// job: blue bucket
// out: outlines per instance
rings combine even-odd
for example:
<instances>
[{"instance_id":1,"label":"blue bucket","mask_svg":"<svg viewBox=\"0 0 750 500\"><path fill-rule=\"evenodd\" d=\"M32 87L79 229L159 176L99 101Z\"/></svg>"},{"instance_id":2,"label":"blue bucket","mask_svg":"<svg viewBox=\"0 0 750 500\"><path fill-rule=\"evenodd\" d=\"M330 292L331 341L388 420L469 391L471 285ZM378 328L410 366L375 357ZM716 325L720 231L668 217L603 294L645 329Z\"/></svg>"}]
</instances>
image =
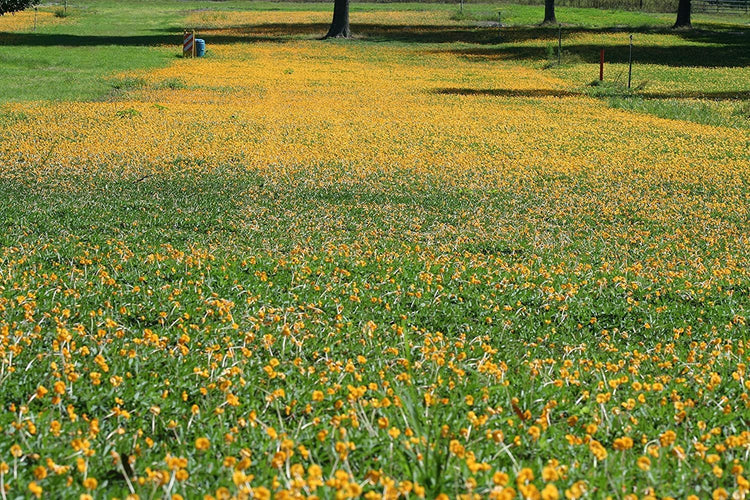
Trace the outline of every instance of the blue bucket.
<instances>
[{"instance_id":1,"label":"blue bucket","mask_svg":"<svg viewBox=\"0 0 750 500\"><path fill-rule=\"evenodd\" d=\"M203 57L205 54L206 49L206 45L205 40L201 39L197 39L195 40L196 50L196 56L199 57Z\"/></svg>"}]
</instances>

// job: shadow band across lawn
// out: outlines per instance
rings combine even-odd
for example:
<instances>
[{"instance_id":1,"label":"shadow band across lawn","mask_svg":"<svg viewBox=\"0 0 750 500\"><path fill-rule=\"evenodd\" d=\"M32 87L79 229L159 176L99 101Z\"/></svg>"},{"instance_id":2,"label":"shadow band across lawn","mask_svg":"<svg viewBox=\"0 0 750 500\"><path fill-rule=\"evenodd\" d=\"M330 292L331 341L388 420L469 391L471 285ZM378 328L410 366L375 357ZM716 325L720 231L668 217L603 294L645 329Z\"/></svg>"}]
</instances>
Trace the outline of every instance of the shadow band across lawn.
<instances>
[{"instance_id":1,"label":"shadow band across lawn","mask_svg":"<svg viewBox=\"0 0 750 500\"><path fill-rule=\"evenodd\" d=\"M430 43L434 44L445 43L494 44L500 41L497 28L472 27L434 25L426 26L352 23L352 31L355 39L377 42ZM117 36L112 34L107 36L39 33L15 33L0 32L0 45L17 46L96 46L103 45L146 46L173 45L182 41L182 30L162 30L152 35ZM265 42L288 42L300 37L322 38L331 26L327 23L265 23L267 24L233 26L228 28L206 28L196 27L196 31L211 44L223 44ZM231 29L232 34L227 34L226 29Z\"/></svg>"},{"instance_id":2,"label":"shadow band across lawn","mask_svg":"<svg viewBox=\"0 0 750 500\"><path fill-rule=\"evenodd\" d=\"M576 97L589 96L586 92L549 89L504 89L500 88L494 89L456 88L440 88L429 91L434 94L447 95L482 96L529 98L558 97ZM736 92L697 92L691 91L664 93L660 92L634 92L633 97L644 99L700 99L723 100L750 100L750 90Z\"/></svg>"},{"instance_id":3,"label":"shadow band across lawn","mask_svg":"<svg viewBox=\"0 0 750 500\"><path fill-rule=\"evenodd\" d=\"M538 60L546 58L549 44L557 41L557 28L530 26L507 27L499 31L496 27L441 25L414 26L397 24L352 23L352 31L356 39L372 42L393 42L422 44L463 43L483 46L449 49L448 52L477 61L487 61L511 59ZM684 31L661 30L650 27L641 27L618 32L613 28L579 28L563 29L563 50L588 62L597 62L600 49L604 48L608 63L625 63L628 59L628 48L625 42L598 45L565 43L565 37L571 33L607 34L620 33L625 41L627 33L669 33L704 46L660 45L639 46L637 40L634 49L634 60L641 64L658 64L671 66L726 67L742 67L750 65L750 29L727 31L688 30ZM181 44L181 29L160 30L152 35L111 36L35 33L0 33L0 46L98 46L109 45L132 46L168 46ZM328 23L267 23L265 24L233 26L230 34L221 29L197 27L200 34L210 44L269 42L285 43L296 37L322 37L328 29Z\"/></svg>"},{"instance_id":4,"label":"shadow band across lawn","mask_svg":"<svg viewBox=\"0 0 750 500\"><path fill-rule=\"evenodd\" d=\"M750 45L733 47L721 46L696 47L674 46L651 46L639 47L635 45L633 49L633 61L639 64L650 64L674 67L745 67L750 65ZM490 48L451 49L449 52L473 61L481 62L511 60L545 60L548 56L547 46L499 46ZM605 60L607 64L614 63L627 64L629 59L629 49L627 45L563 44L563 51L587 63L598 63L600 50L605 48Z\"/></svg>"}]
</instances>

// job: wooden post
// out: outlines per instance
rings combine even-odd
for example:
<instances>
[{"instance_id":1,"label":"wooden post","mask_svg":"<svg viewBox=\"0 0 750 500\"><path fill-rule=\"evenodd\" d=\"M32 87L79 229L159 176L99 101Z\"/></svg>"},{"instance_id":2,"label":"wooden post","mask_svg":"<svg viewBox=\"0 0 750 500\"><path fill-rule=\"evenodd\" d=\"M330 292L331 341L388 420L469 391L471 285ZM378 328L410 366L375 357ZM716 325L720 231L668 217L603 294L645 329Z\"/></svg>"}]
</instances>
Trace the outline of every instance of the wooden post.
<instances>
[{"instance_id":1,"label":"wooden post","mask_svg":"<svg viewBox=\"0 0 750 500\"><path fill-rule=\"evenodd\" d=\"M561 39L561 24L558 24L558 66L561 65L561 50L562 46Z\"/></svg>"},{"instance_id":2,"label":"wooden post","mask_svg":"<svg viewBox=\"0 0 750 500\"><path fill-rule=\"evenodd\" d=\"M604 58L605 50L602 48L600 52L600 68L599 81L603 81Z\"/></svg>"}]
</instances>

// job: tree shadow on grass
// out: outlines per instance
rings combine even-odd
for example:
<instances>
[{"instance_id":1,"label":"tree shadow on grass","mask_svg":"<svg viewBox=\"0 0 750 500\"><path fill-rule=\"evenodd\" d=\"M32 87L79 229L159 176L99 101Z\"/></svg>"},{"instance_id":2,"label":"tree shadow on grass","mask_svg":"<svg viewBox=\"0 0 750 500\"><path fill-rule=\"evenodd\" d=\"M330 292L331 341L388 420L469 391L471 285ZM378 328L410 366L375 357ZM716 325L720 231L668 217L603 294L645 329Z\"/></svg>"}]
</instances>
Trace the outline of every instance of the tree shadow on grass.
<instances>
[{"instance_id":1,"label":"tree shadow on grass","mask_svg":"<svg viewBox=\"0 0 750 500\"><path fill-rule=\"evenodd\" d=\"M583 95L581 92L549 89L505 89L499 88L495 89L457 88L438 88L430 91L431 93L445 95L482 96L529 98L558 97L579 97Z\"/></svg>"},{"instance_id":2,"label":"tree shadow on grass","mask_svg":"<svg viewBox=\"0 0 750 500\"><path fill-rule=\"evenodd\" d=\"M579 97L592 96L584 91L548 89L514 89L492 88L467 88L449 87L432 89L430 93L441 95L486 96L519 98L570 97ZM732 92L721 91L711 92L679 91L671 92L652 92L634 91L630 94L624 94L620 97L628 97L644 99L699 99L722 100L750 100L750 90L742 90L744 91Z\"/></svg>"},{"instance_id":3,"label":"tree shadow on grass","mask_svg":"<svg viewBox=\"0 0 750 500\"><path fill-rule=\"evenodd\" d=\"M750 46L686 46L682 45L640 46L633 47L633 63L638 64L651 64L675 67L732 67L736 68L750 66ZM544 60L548 58L549 50L546 46L500 46L489 48L461 48L448 50L448 52L476 62L485 62L511 60ZM629 59L629 49L628 45L596 44L563 44L563 50L568 56L572 56L585 63L598 63L601 48L605 50L605 63L609 64L614 63L627 64Z\"/></svg>"},{"instance_id":4,"label":"tree shadow on grass","mask_svg":"<svg viewBox=\"0 0 750 500\"><path fill-rule=\"evenodd\" d=\"M605 48L605 58L608 63L623 63L628 61L627 33L668 33L699 45L639 45L637 38L633 51L634 61L641 64L657 64L671 66L728 67L750 66L750 29L708 31L704 30L670 31L645 26L624 30L620 28L564 28L563 33L563 50L585 62L598 62L600 48ZM435 50L450 53L478 62L501 60L546 60L549 45L556 45L557 27L521 26L504 28L454 25L408 25L402 24L352 23L352 31L356 40L368 42L391 42L421 44L463 44L476 46ZM161 30L151 35L109 36L37 33L0 33L0 46L58 46L77 47L111 45L130 46L180 46L182 42L182 30L176 28L169 30ZM211 45L262 42L284 43L301 38L321 38L328 28L328 23L266 23L254 25L240 25L227 28L202 28L197 33ZM597 44L566 43L566 38L574 34L613 34L619 33L619 37Z\"/></svg>"},{"instance_id":5,"label":"tree shadow on grass","mask_svg":"<svg viewBox=\"0 0 750 500\"><path fill-rule=\"evenodd\" d=\"M0 32L0 46L20 46L41 47L46 46L79 47L112 46L135 47L182 46L182 31L178 36L169 34L108 36L61 34L26 33L6 33ZM268 37L236 35L218 35L210 40L212 44L222 44L243 43L274 40ZM283 42L284 40L276 39L275 41Z\"/></svg>"},{"instance_id":6,"label":"tree shadow on grass","mask_svg":"<svg viewBox=\"0 0 750 500\"><path fill-rule=\"evenodd\" d=\"M396 24L364 24L352 23L353 39L358 40L376 42L397 42L421 44L461 43L486 45L500 42L497 29L478 27L465 27L453 25L430 25L420 26ZM87 35L32 33L8 33L0 32L0 46L90 46L111 45L134 46L154 46L177 45L182 43L182 29L172 29L165 31L161 30L153 35L109 35L105 36ZM196 33L210 44L222 44L264 42L287 42L300 38L322 38L330 26L326 23L264 23L266 24L233 26L226 28L197 28Z\"/></svg>"}]
</instances>

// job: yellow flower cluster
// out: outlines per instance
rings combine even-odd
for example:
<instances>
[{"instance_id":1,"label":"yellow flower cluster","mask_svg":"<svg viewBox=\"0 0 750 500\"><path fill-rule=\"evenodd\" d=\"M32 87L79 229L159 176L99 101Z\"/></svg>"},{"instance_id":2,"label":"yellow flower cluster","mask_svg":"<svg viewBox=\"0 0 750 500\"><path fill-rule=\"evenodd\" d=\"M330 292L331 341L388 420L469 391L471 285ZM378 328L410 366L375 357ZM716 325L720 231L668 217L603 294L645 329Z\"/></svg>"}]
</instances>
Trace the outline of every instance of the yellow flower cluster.
<instances>
[{"instance_id":1,"label":"yellow flower cluster","mask_svg":"<svg viewBox=\"0 0 750 500\"><path fill-rule=\"evenodd\" d=\"M16 32L30 30L36 25L38 27L44 25L58 24L64 22L63 18L56 17L52 12L41 10L35 13L34 9L28 9L23 11L0 16L0 32Z\"/></svg>"}]
</instances>

